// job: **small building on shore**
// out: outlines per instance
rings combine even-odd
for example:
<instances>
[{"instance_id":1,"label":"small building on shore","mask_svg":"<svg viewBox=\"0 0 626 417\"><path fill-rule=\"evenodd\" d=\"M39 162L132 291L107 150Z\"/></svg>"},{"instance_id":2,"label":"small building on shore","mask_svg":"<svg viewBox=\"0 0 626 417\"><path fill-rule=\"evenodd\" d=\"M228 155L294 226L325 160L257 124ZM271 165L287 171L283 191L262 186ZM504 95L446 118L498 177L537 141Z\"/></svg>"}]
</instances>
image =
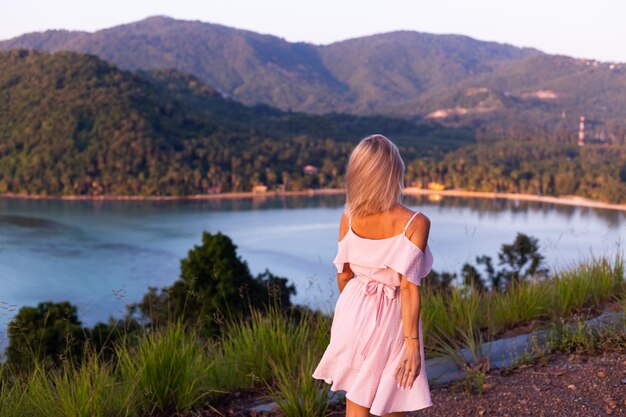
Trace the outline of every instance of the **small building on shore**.
<instances>
[{"instance_id":1,"label":"small building on shore","mask_svg":"<svg viewBox=\"0 0 626 417\"><path fill-rule=\"evenodd\" d=\"M252 188L252 192L255 193L263 193L267 192L267 186L262 184L257 184L259 185L254 185Z\"/></svg>"},{"instance_id":2,"label":"small building on shore","mask_svg":"<svg viewBox=\"0 0 626 417\"><path fill-rule=\"evenodd\" d=\"M318 171L316 167L312 165L306 165L303 169L303 171L305 174L312 175L317 173Z\"/></svg>"},{"instance_id":3,"label":"small building on shore","mask_svg":"<svg viewBox=\"0 0 626 417\"><path fill-rule=\"evenodd\" d=\"M435 191L441 191L446 189L446 187L444 184L432 181L427 183L427 189Z\"/></svg>"},{"instance_id":4,"label":"small building on shore","mask_svg":"<svg viewBox=\"0 0 626 417\"><path fill-rule=\"evenodd\" d=\"M221 193L222 190L222 186L220 185L216 185L218 186L211 186L206 188L206 193L209 194L217 194Z\"/></svg>"}]
</instances>

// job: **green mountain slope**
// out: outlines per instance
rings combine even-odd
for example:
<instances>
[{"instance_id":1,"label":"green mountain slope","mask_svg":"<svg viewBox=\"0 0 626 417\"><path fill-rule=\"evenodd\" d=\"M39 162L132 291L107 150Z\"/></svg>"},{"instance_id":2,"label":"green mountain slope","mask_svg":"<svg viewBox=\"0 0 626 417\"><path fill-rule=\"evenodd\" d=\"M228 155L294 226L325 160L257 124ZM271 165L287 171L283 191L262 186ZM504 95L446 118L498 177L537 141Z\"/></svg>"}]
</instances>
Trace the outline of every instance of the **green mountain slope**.
<instances>
[{"instance_id":1,"label":"green mountain slope","mask_svg":"<svg viewBox=\"0 0 626 417\"><path fill-rule=\"evenodd\" d=\"M366 117L335 114L320 116L284 112L267 106L248 107L233 100L223 98L216 90L201 83L197 77L172 70L130 72L121 70L95 56L69 52L50 53L21 50L0 53L0 192L51 194L134 194L167 195L203 193L209 187L221 185L222 190L249 190L253 184L264 183L271 187L288 182L292 190L312 186L340 186L342 169L351 146L363 136L379 131L392 135L403 148L405 157L412 158L424 153L441 153L441 149L451 149L473 141L471 132L443 128L436 125L416 125L409 121L382 117ZM308 164L318 167L320 172L314 176L303 175L303 167Z\"/></svg>"},{"instance_id":2,"label":"green mountain slope","mask_svg":"<svg viewBox=\"0 0 626 417\"><path fill-rule=\"evenodd\" d=\"M434 35L415 32L397 32L338 42L327 46L288 42L280 38L203 22L177 20L161 16L156 16L133 23L113 27L93 33L58 31L28 34L0 43L0 50L19 48L44 49L48 51L70 50L94 54L125 69L143 69L172 68L196 75L201 81L246 104L265 103L282 109L317 113L344 112L360 114L390 114L389 108L405 103L428 91L435 91L473 75L492 72L503 62L516 61L538 54L536 50L480 41L458 35Z\"/></svg>"},{"instance_id":3,"label":"green mountain slope","mask_svg":"<svg viewBox=\"0 0 626 417\"><path fill-rule=\"evenodd\" d=\"M416 106L420 112L444 123L469 125L478 121L492 130L504 131L516 125L523 125L536 131L545 130L547 138L560 130L570 132L572 139L576 136L580 115L585 116L587 132L596 135L603 133L608 137L621 137L626 125L626 65L621 64L603 63L561 56L540 55L515 63L506 63L492 73L471 77L450 88L442 94L430 94L422 97Z\"/></svg>"}]
</instances>

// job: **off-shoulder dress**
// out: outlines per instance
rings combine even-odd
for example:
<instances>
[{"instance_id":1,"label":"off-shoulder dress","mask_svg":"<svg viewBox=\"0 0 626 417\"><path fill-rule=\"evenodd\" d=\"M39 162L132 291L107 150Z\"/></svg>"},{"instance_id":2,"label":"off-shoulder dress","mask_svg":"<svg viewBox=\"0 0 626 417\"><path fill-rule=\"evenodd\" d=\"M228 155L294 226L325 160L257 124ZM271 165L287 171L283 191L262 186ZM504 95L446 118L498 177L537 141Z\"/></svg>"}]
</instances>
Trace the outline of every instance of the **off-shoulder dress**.
<instances>
[{"instance_id":1,"label":"off-shoulder dress","mask_svg":"<svg viewBox=\"0 0 626 417\"><path fill-rule=\"evenodd\" d=\"M412 283L421 286L421 280L431 271L433 256L427 244L423 251L406 236L407 227L419 212L416 212L407 222L402 233L388 238L380 239L369 239L358 236L353 232L350 219L348 232L338 243L338 252L333 262L338 272L343 272L344 263L349 263L354 275L346 284L335 305L329 344L312 376L333 385L329 388L333 391L344 390L348 400L371 409L370 413L376 415L402 411L412 411L432 406L431 398L425 366L421 314L419 318L418 333L422 362L420 372L411 389L398 389L393 373L404 352L404 339L400 300L401 273Z\"/></svg>"}]
</instances>

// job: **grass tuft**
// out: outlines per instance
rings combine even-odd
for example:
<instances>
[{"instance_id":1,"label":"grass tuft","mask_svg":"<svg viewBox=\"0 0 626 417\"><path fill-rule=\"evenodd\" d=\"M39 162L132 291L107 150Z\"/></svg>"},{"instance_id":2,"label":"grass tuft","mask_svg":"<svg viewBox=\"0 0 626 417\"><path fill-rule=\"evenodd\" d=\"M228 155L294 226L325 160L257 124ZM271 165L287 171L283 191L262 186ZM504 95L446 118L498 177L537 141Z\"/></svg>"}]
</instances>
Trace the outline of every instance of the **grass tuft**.
<instances>
[{"instance_id":1,"label":"grass tuft","mask_svg":"<svg viewBox=\"0 0 626 417\"><path fill-rule=\"evenodd\" d=\"M212 389L207 386L207 376L213 364L212 360L199 343L200 339L196 331L186 329L182 323L178 321L158 330L147 331L141 334L135 346L129 348L127 343L120 344L117 349L118 365L123 380L133 381L136 386L136 400L140 413L188 412L193 406L197 406Z\"/></svg>"}]
</instances>

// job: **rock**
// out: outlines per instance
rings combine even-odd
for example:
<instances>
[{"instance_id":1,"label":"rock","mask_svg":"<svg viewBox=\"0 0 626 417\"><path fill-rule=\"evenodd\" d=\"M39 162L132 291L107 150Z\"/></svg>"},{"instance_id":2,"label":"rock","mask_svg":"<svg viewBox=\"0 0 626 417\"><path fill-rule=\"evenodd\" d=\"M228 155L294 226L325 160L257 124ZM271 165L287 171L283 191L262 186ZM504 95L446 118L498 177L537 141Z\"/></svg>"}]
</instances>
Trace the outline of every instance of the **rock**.
<instances>
[{"instance_id":1,"label":"rock","mask_svg":"<svg viewBox=\"0 0 626 417\"><path fill-rule=\"evenodd\" d=\"M601 378L605 378L606 376L605 372L603 371L598 371L597 374L598 377Z\"/></svg>"},{"instance_id":2,"label":"rock","mask_svg":"<svg viewBox=\"0 0 626 417\"><path fill-rule=\"evenodd\" d=\"M570 384L566 387L571 390L575 390L576 389L575 385L571 384Z\"/></svg>"},{"instance_id":3,"label":"rock","mask_svg":"<svg viewBox=\"0 0 626 417\"><path fill-rule=\"evenodd\" d=\"M622 385L623 384L626 384L626 378L625 378L621 380Z\"/></svg>"}]
</instances>

